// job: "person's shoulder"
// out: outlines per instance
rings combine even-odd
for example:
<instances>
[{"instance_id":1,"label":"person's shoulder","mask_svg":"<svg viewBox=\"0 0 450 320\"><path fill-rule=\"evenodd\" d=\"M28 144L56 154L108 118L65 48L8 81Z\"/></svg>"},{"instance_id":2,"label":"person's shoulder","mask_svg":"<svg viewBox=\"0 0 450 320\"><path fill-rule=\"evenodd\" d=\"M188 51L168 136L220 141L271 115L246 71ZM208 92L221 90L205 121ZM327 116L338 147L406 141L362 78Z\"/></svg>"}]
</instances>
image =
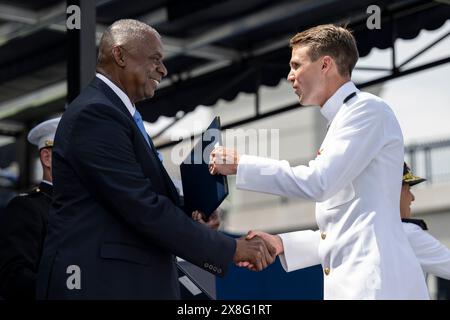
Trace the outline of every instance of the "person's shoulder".
<instances>
[{"instance_id":1,"label":"person's shoulder","mask_svg":"<svg viewBox=\"0 0 450 320\"><path fill-rule=\"evenodd\" d=\"M385 111L389 110L390 111L391 109L387 103L381 98L371 93L367 92L360 91L358 94L358 102L376 108L381 111Z\"/></svg>"},{"instance_id":2,"label":"person's shoulder","mask_svg":"<svg viewBox=\"0 0 450 320\"><path fill-rule=\"evenodd\" d=\"M105 118L118 120L123 121L129 120L124 112L123 112L107 98L101 95L97 95L92 97L89 99L83 99L74 104L70 111L66 111L67 114L65 118L62 123L66 123L81 124L87 123L88 120L95 120L99 118ZM68 109L70 109L70 105Z\"/></svg>"},{"instance_id":3,"label":"person's shoulder","mask_svg":"<svg viewBox=\"0 0 450 320\"><path fill-rule=\"evenodd\" d=\"M112 103L105 94L105 93L99 86L100 79L94 78L86 87L82 89L79 95L68 105L67 109L64 114L77 114L84 111L84 109L88 108L93 105L108 106L112 106Z\"/></svg>"},{"instance_id":4,"label":"person's shoulder","mask_svg":"<svg viewBox=\"0 0 450 320\"><path fill-rule=\"evenodd\" d=\"M424 232L423 228L418 225L418 224L411 222L407 222L403 221L402 224L403 230L408 234L410 234L420 232L420 233Z\"/></svg>"},{"instance_id":5,"label":"person's shoulder","mask_svg":"<svg viewBox=\"0 0 450 320\"><path fill-rule=\"evenodd\" d=\"M7 211L15 211L23 209L28 210L29 208L34 206L34 202L38 199L43 196L40 192L37 191L37 188L33 188L33 189L27 192L24 192L19 194L10 200L6 208Z\"/></svg>"},{"instance_id":6,"label":"person's shoulder","mask_svg":"<svg viewBox=\"0 0 450 320\"><path fill-rule=\"evenodd\" d=\"M356 109L362 108L366 112L380 117L380 119L389 119L392 121L396 120L395 114L389 104L381 98L373 94L368 92L364 92L360 91L358 94L358 99L354 107Z\"/></svg>"},{"instance_id":7,"label":"person's shoulder","mask_svg":"<svg viewBox=\"0 0 450 320\"><path fill-rule=\"evenodd\" d=\"M42 218L46 221L46 216L52 200L46 196L38 187L26 192L22 193L12 199L8 204L5 209L4 215L2 215L0 224L7 228L13 224L21 223L25 221L43 221Z\"/></svg>"},{"instance_id":8,"label":"person's shoulder","mask_svg":"<svg viewBox=\"0 0 450 320\"><path fill-rule=\"evenodd\" d=\"M364 120L371 119L379 119L381 122L386 116L386 114L393 114L392 111L386 103L380 98L370 93L360 91L357 94L357 99L348 104L346 104L344 108L342 108L342 117L360 118Z\"/></svg>"},{"instance_id":9,"label":"person's shoulder","mask_svg":"<svg viewBox=\"0 0 450 320\"><path fill-rule=\"evenodd\" d=\"M25 201L29 201L27 200L38 198L46 196L45 195L39 187L33 187L33 188L26 192L21 193L19 194L14 198L10 201L20 201L18 202Z\"/></svg>"},{"instance_id":10,"label":"person's shoulder","mask_svg":"<svg viewBox=\"0 0 450 320\"><path fill-rule=\"evenodd\" d=\"M67 111L71 111L75 114L89 110L93 107L100 107L100 108L104 107L108 108L113 106L112 102L108 99L100 92L96 92L92 89L86 88L85 91L81 92L79 96L76 97L72 103L68 105ZM90 91L92 93L86 93Z\"/></svg>"}]
</instances>

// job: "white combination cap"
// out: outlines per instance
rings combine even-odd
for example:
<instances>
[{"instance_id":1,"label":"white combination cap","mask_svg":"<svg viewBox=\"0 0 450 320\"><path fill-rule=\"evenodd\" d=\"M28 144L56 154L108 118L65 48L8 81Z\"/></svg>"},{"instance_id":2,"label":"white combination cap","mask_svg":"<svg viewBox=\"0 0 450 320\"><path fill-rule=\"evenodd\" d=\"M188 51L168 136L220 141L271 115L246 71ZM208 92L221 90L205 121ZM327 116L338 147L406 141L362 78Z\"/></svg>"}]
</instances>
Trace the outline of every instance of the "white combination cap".
<instances>
[{"instance_id":1,"label":"white combination cap","mask_svg":"<svg viewBox=\"0 0 450 320\"><path fill-rule=\"evenodd\" d=\"M28 141L32 144L37 146L39 150L45 147L53 147L54 139L57 127L61 118L57 118L45 121L39 124L30 131L28 135Z\"/></svg>"}]
</instances>

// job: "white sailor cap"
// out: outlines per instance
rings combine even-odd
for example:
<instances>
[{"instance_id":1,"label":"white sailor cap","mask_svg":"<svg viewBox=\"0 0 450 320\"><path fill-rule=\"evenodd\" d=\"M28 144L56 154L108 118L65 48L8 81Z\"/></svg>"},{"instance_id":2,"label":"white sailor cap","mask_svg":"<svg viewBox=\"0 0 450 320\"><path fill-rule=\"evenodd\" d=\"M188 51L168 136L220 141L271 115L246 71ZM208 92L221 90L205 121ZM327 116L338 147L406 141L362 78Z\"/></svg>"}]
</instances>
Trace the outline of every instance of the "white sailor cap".
<instances>
[{"instance_id":1,"label":"white sailor cap","mask_svg":"<svg viewBox=\"0 0 450 320\"><path fill-rule=\"evenodd\" d=\"M32 144L36 145L39 150L45 147L53 147L54 139L57 127L61 118L57 118L45 121L39 124L30 131L28 135L28 141Z\"/></svg>"}]
</instances>

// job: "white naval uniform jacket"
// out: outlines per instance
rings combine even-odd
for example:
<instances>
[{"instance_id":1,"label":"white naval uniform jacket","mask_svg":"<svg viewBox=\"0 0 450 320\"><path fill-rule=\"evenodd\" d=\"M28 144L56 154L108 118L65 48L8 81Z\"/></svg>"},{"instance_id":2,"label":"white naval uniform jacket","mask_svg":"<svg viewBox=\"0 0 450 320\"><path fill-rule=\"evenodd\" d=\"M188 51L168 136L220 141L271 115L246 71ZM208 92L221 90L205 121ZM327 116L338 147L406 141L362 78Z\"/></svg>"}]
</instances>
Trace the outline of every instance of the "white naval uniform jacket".
<instances>
[{"instance_id":1,"label":"white naval uniform jacket","mask_svg":"<svg viewBox=\"0 0 450 320\"><path fill-rule=\"evenodd\" d=\"M371 94L360 92L352 82L347 82L331 96L320 110L329 122L329 129L316 158L306 166L291 167L288 162L252 156L242 156L238 165L236 183L238 188L316 201L316 220L322 235L317 245L318 232L297 232L281 235L285 250L281 260L286 272L322 263L324 270L324 299L429 299L425 280L419 264L403 231L399 213L399 204L403 166L403 139L400 127L393 112L383 100ZM345 98L354 92L358 94L344 104Z\"/></svg>"},{"instance_id":2,"label":"white naval uniform jacket","mask_svg":"<svg viewBox=\"0 0 450 320\"><path fill-rule=\"evenodd\" d=\"M407 222L403 222L402 225L413 250L425 274L432 274L441 278L448 279L450 280L450 250L431 235L416 224Z\"/></svg>"}]
</instances>

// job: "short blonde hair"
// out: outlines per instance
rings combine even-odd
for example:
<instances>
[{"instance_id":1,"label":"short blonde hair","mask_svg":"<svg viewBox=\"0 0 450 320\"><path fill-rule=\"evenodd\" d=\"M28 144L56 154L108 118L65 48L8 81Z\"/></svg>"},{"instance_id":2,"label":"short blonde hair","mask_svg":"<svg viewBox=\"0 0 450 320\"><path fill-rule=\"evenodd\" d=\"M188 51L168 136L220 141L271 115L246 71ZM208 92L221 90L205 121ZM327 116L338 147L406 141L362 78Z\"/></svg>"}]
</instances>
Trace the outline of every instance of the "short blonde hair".
<instances>
[{"instance_id":1,"label":"short blonde hair","mask_svg":"<svg viewBox=\"0 0 450 320\"><path fill-rule=\"evenodd\" d=\"M328 55L335 60L338 71L341 76L351 76L353 68L354 68L359 57L355 39L349 29L329 24L317 26L298 33L290 39L290 44L291 48L302 45L310 47L308 54L312 62L315 61L322 56Z\"/></svg>"}]
</instances>

